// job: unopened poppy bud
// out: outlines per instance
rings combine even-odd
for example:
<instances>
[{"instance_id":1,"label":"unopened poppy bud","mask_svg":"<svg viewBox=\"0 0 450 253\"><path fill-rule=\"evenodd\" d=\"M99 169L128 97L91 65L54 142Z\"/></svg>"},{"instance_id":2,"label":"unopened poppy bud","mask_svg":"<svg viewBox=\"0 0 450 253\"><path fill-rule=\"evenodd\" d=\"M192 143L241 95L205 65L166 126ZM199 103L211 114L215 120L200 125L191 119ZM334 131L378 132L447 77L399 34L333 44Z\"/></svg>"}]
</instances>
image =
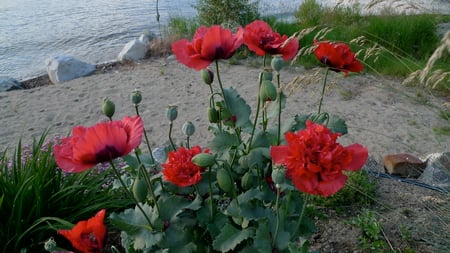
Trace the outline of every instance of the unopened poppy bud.
<instances>
[{"instance_id":1,"label":"unopened poppy bud","mask_svg":"<svg viewBox=\"0 0 450 253\"><path fill-rule=\"evenodd\" d=\"M104 114L109 118L111 119L113 116L115 112L115 104L107 97L103 99L102 109Z\"/></svg>"},{"instance_id":2,"label":"unopened poppy bud","mask_svg":"<svg viewBox=\"0 0 450 253\"><path fill-rule=\"evenodd\" d=\"M222 168L220 168L217 172L216 176L217 182L219 186L223 191L227 192L231 192L233 189L234 188L232 180L226 169Z\"/></svg>"},{"instance_id":3,"label":"unopened poppy bud","mask_svg":"<svg viewBox=\"0 0 450 253\"><path fill-rule=\"evenodd\" d=\"M132 191L134 196L139 202L143 202L146 200L148 192L148 188L145 180L137 177L136 178L133 183Z\"/></svg>"},{"instance_id":4,"label":"unopened poppy bud","mask_svg":"<svg viewBox=\"0 0 450 253\"><path fill-rule=\"evenodd\" d=\"M219 120L219 115L218 111L214 108L212 107L208 107L207 110L208 119L210 123L217 123Z\"/></svg>"},{"instance_id":5,"label":"unopened poppy bud","mask_svg":"<svg viewBox=\"0 0 450 253\"><path fill-rule=\"evenodd\" d=\"M272 58L271 65L272 69L273 69L278 72L282 69L284 65L284 60L280 57L282 56L275 56Z\"/></svg>"},{"instance_id":6,"label":"unopened poppy bud","mask_svg":"<svg viewBox=\"0 0 450 253\"><path fill-rule=\"evenodd\" d=\"M263 101L273 101L276 99L277 95L277 90L275 86L272 81L266 80L264 80L261 85L260 92L260 99Z\"/></svg>"},{"instance_id":7,"label":"unopened poppy bud","mask_svg":"<svg viewBox=\"0 0 450 253\"><path fill-rule=\"evenodd\" d=\"M191 158L191 162L194 164L203 168L206 168L211 166L214 165L215 161L216 161L214 156L208 153L200 153Z\"/></svg>"},{"instance_id":8,"label":"unopened poppy bud","mask_svg":"<svg viewBox=\"0 0 450 253\"><path fill-rule=\"evenodd\" d=\"M200 71L201 75L202 78L205 83L205 84L209 85L212 84L212 83L214 79L214 75L212 71L210 69L206 68Z\"/></svg>"},{"instance_id":9,"label":"unopened poppy bud","mask_svg":"<svg viewBox=\"0 0 450 253\"><path fill-rule=\"evenodd\" d=\"M248 171L243 176L241 180L241 187L246 190L247 190L254 186L253 185L255 180L254 181L254 177L252 173Z\"/></svg>"},{"instance_id":10,"label":"unopened poppy bud","mask_svg":"<svg viewBox=\"0 0 450 253\"><path fill-rule=\"evenodd\" d=\"M178 106L171 105L169 106L168 107L166 111L166 116L169 121L172 122L176 119L178 114L177 107Z\"/></svg>"},{"instance_id":11,"label":"unopened poppy bud","mask_svg":"<svg viewBox=\"0 0 450 253\"><path fill-rule=\"evenodd\" d=\"M272 180L275 184L283 184L286 180L286 169L279 167L280 168L275 168L273 169L271 174Z\"/></svg>"},{"instance_id":12,"label":"unopened poppy bud","mask_svg":"<svg viewBox=\"0 0 450 253\"><path fill-rule=\"evenodd\" d=\"M142 100L142 96L140 91L136 89L131 93L130 97L133 105L139 105Z\"/></svg>"},{"instance_id":13,"label":"unopened poppy bud","mask_svg":"<svg viewBox=\"0 0 450 253\"><path fill-rule=\"evenodd\" d=\"M189 121L188 121L183 124L182 129L183 133L187 136L191 136L193 135L195 131L195 127L193 123Z\"/></svg>"},{"instance_id":14,"label":"unopened poppy bud","mask_svg":"<svg viewBox=\"0 0 450 253\"><path fill-rule=\"evenodd\" d=\"M262 81L267 80L272 81L273 79L273 73L271 69L263 69L265 70L261 73L262 75Z\"/></svg>"},{"instance_id":15,"label":"unopened poppy bud","mask_svg":"<svg viewBox=\"0 0 450 253\"><path fill-rule=\"evenodd\" d=\"M57 244L55 240L54 240L52 236L51 238L47 240L44 244L44 249L49 252L52 252L56 250Z\"/></svg>"}]
</instances>

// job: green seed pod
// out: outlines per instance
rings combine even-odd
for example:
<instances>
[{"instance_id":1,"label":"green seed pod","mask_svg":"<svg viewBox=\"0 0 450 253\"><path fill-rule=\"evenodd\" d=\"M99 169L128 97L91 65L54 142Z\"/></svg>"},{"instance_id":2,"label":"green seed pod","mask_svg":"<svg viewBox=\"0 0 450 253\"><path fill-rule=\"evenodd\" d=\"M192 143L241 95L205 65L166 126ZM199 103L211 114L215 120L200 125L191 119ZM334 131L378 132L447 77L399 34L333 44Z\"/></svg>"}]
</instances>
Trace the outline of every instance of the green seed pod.
<instances>
[{"instance_id":1,"label":"green seed pod","mask_svg":"<svg viewBox=\"0 0 450 253\"><path fill-rule=\"evenodd\" d=\"M275 86L272 81L266 80L264 80L261 85L260 92L260 99L263 101L272 101L276 100L277 95L277 91Z\"/></svg>"},{"instance_id":2,"label":"green seed pod","mask_svg":"<svg viewBox=\"0 0 450 253\"><path fill-rule=\"evenodd\" d=\"M183 133L187 136L192 136L195 132L195 127L193 123L189 121L188 121L183 124L182 129Z\"/></svg>"},{"instance_id":3,"label":"green seed pod","mask_svg":"<svg viewBox=\"0 0 450 253\"><path fill-rule=\"evenodd\" d=\"M232 191L234 186L231 178L226 169L222 168L221 168L217 171L217 175L216 176L219 187L224 191L228 193Z\"/></svg>"},{"instance_id":4,"label":"green seed pod","mask_svg":"<svg viewBox=\"0 0 450 253\"><path fill-rule=\"evenodd\" d=\"M282 168L283 167L278 167L273 169L271 174L272 180L275 184L283 184L286 180L286 169Z\"/></svg>"},{"instance_id":5,"label":"green seed pod","mask_svg":"<svg viewBox=\"0 0 450 253\"><path fill-rule=\"evenodd\" d=\"M169 105L166 111L166 116L169 121L172 122L176 119L178 114L177 107L178 106L170 105Z\"/></svg>"},{"instance_id":6,"label":"green seed pod","mask_svg":"<svg viewBox=\"0 0 450 253\"><path fill-rule=\"evenodd\" d=\"M251 189L249 188L253 187L254 181L254 175L250 172L249 171L245 173L241 179L241 187L246 190Z\"/></svg>"},{"instance_id":7,"label":"green seed pod","mask_svg":"<svg viewBox=\"0 0 450 253\"><path fill-rule=\"evenodd\" d=\"M200 153L196 155L191 159L192 163L198 166L205 168L209 167L215 164L215 160L216 161L214 156L208 153Z\"/></svg>"},{"instance_id":8,"label":"green seed pod","mask_svg":"<svg viewBox=\"0 0 450 253\"><path fill-rule=\"evenodd\" d=\"M271 69L264 69L264 71L262 73L262 81L267 80L272 81L273 79L273 73Z\"/></svg>"},{"instance_id":9,"label":"green seed pod","mask_svg":"<svg viewBox=\"0 0 450 253\"><path fill-rule=\"evenodd\" d=\"M219 115L218 111L214 108L212 107L208 107L207 110L208 119L210 123L217 123L219 120Z\"/></svg>"},{"instance_id":10,"label":"green seed pod","mask_svg":"<svg viewBox=\"0 0 450 253\"><path fill-rule=\"evenodd\" d=\"M272 69L273 69L278 72L282 69L284 65L284 60L280 57L282 56L275 56L272 58L271 65Z\"/></svg>"},{"instance_id":11,"label":"green seed pod","mask_svg":"<svg viewBox=\"0 0 450 253\"><path fill-rule=\"evenodd\" d=\"M205 83L205 84L210 85L211 85L214 79L214 75L212 71L210 69L206 68L200 71L202 79Z\"/></svg>"},{"instance_id":12,"label":"green seed pod","mask_svg":"<svg viewBox=\"0 0 450 253\"><path fill-rule=\"evenodd\" d=\"M142 96L140 91L136 89L131 93L130 98L133 105L139 105L142 100Z\"/></svg>"},{"instance_id":13,"label":"green seed pod","mask_svg":"<svg viewBox=\"0 0 450 253\"><path fill-rule=\"evenodd\" d=\"M137 177L136 178L133 183L132 190L134 196L139 202L143 202L146 200L148 192L148 188L145 180Z\"/></svg>"},{"instance_id":14,"label":"green seed pod","mask_svg":"<svg viewBox=\"0 0 450 253\"><path fill-rule=\"evenodd\" d=\"M113 116L115 112L115 104L107 97L103 99L102 108L103 112L107 117L111 119Z\"/></svg>"}]
</instances>

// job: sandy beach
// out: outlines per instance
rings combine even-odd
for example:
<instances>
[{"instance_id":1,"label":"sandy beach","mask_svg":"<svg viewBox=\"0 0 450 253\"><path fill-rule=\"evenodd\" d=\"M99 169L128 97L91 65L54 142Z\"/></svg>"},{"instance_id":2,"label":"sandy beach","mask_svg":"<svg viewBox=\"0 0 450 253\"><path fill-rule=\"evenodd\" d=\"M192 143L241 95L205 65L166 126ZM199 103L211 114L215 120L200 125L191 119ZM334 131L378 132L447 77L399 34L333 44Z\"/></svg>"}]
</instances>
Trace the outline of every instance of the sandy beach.
<instances>
[{"instance_id":1,"label":"sandy beach","mask_svg":"<svg viewBox=\"0 0 450 253\"><path fill-rule=\"evenodd\" d=\"M0 149L14 151L20 138L23 143L31 143L32 138L38 138L49 127L49 137L67 135L75 125L90 126L107 119L103 114L101 108L103 97L109 97L116 105L115 120L135 113L128 96L136 88L142 92L143 98L140 109L151 144L154 148L168 143L168 122L165 111L168 105L178 105L178 117L174 123L174 141L180 143L184 139L181 128L185 121L192 121L196 127L196 132L191 138L191 145L207 145L212 136L207 130L206 107L209 103L209 89L202 81L198 72L187 68L176 61L165 58L150 58L138 63L121 65L98 70L96 74L56 85L44 85L29 89L0 93L1 110ZM349 133L339 139L342 144L360 143L368 148L371 158L380 164L384 155L394 153L409 153L424 159L430 153L450 152L450 136L437 134L433 128L448 127L448 122L439 116L439 112L450 98L435 97L421 89L402 85L401 81L363 73L345 78L343 74L331 72L328 79L329 87L321 110L339 116L346 121ZM436 248L447 248L448 234L436 232L448 229L448 195L395 180L373 177L378 183L375 209L381 218L386 237L396 248L405 242L400 230L401 226L410 228L415 247L421 252L438 252ZM282 70L281 82L288 96L286 108L283 112L284 120L298 114L316 113L325 69L318 68L306 70L301 67L292 66ZM318 232L312 242L312 248L321 249L325 252L352 252L358 248L358 239L361 231L346 223L345 219L335 213L329 213L329 220L317 220ZM224 87L234 86L251 107L255 109L259 69L253 64L230 65L221 61L220 68ZM409 216L404 216L404 210L408 210ZM218 89L216 81L213 86Z\"/></svg>"},{"instance_id":2,"label":"sandy beach","mask_svg":"<svg viewBox=\"0 0 450 253\"><path fill-rule=\"evenodd\" d=\"M159 146L168 142L168 122L165 115L167 105L178 105L179 115L174 124L173 138L178 142L183 140L181 126L186 121L192 121L197 129L190 142L205 146L212 136L207 130L206 106L209 102L209 89L202 81L198 72L181 65L177 61L164 58L150 58L138 63L121 65L113 68L98 71L93 75L58 84L0 93L1 110L0 149L14 149L21 137L23 143L30 143L33 138L39 138L45 129L50 128L49 136L64 136L70 133L73 126L79 125L90 126L106 119L101 110L102 98L109 97L116 105L115 120L135 113L129 98L130 93L136 88L142 92L143 100L140 109L152 147ZM432 129L447 126L448 122L439 116L439 110L449 99L436 97L414 88L402 85L401 81L368 74L353 75L347 78L341 73L332 72L328 79L329 87L321 110L345 119L348 126L349 133L339 139L343 144L358 142L367 147L371 155L377 160L390 153L409 153L422 158L430 153L450 151L450 136L436 134ZM282 115L288 119L296 114L316 113L318 104L324 70L319 68L306 70L301 67L291 66L284 69L281 74L282 83L288 96L286 108ZM255 108L257 80L260 69L248 66L252 64L231 65L222 61L220 68L224 87L235 87L251 107ZM296 77L300 78L296 83L291 82Z\"/></svg>"}]
</instances>

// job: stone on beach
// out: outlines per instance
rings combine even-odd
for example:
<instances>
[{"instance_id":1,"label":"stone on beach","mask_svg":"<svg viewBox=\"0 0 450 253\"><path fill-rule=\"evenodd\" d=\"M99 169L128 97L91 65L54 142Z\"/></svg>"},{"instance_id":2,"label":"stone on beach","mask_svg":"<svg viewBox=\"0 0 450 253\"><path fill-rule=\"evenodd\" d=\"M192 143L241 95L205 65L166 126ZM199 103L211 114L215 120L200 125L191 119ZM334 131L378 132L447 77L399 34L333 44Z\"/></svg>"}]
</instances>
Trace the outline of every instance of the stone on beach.
<instances>
[{"instance_id":1,"label":"stone on beach","mask_svg":"<svg viewBox=\"0 0 450 253\"><path fill-rule=\"evenodd\" d=\"M54 84L63 83L61 82L69 81L74 79L92 74L96 69L95 65L80 61L71 56L55 56L57 57L50 58L46 60L46 67L49 78Z\"/></svg>"},{"instance_id":2,"label":"stone on beach","mask_svg":"<svg viewBox=\"0 0 450 253\"><path fill-rule=\"evenodd\" d=\"M145 58L146 55L148 50L148 39L143 36L142 35L140 39L135 39L127 43L119 54L118 56L118 60L121 61L125 61L127 60L132 61L136 61Z\"/></svg>"},{"instance_id":3,"label":"stone on beach","mask_svg":"<svg viewBox=\"0 0 450 253\"><path fill-rule=\"evenodd\" d=\"M386 155L383 159L383 163L384 167L389 174L401 176L401 177L416 178L420 176L424 170L426 166L426 162L425 162L414 156L409 154L405 154L396 154Z\"/></svg>"},{"instance_id":4,"label":"stone on beach","mask_svg":"<svg viewBox=\"0 0 450 253\"><path fill-rule=\"evenodd\" d=\"M0 77L0 92L15 90L19 89L23 89L22 85L20 82L13 78L11 77L4 76Z\"/></svg>"}]
</instances>

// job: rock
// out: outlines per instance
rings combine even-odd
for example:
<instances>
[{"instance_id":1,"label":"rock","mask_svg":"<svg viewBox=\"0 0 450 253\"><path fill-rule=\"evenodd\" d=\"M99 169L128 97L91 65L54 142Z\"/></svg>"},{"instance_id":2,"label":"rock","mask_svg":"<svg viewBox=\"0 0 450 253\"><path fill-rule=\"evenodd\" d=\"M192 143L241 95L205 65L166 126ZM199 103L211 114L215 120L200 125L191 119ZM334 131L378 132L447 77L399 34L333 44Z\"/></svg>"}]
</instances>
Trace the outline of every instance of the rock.
<instances>
[{"instance_id":1,"label":"rock","mask_svg":"<svg viewBox=\"0 0 450 253\"><path fill-rule=\"evenodd\" d=\"M23 87L21 83L15 79L11 77L9 77L3 76L5 77L0 77L0 92L15 90L19 89L23 89Z\"/></svg>"},{"instance_id":2,"label":"rock","mask_svg":"<svg viewBox=\"0 0 450 253\"><path fill-rule=\"evenodd\" d=\"M418 179L419 180L429 185L443 189L450 193L450 152L443 153L438 153L430 154L427 158L427 165L423 173Z\"/></svg>"},{"instance_id":3,"label":"rock","mask_svg":"<svg viewBox=\"0 0 450 253\"><path fill-rule=\"evenodd\" d=\"M417 178L421 175L424 170L426 166L426 162L425 162L418 158L412 155L408 154L392 154L390 155L386 155L383 160L383 165L386 170L389 174L403 177L412 178Z\"/></svg>"},{"instance_id":4,"label":"rock","mask_svg":"<svg viewBox=\"0 0 450 253\"><path fill-rule=\"evenodd\" d=\"M46 60L47 73L52 83L56 84L75 79L80 77L89 75L95 71L96 67L94 65L80 61L71 56L57 56Z\"/></svg>"},{"instance_id":5,"label":"rock","mask_svg":"<svg viewBox=\"0 0 450 253\"><path fill-rule=\"evenodd\" d=\"M144 32L140 35L139 40L140 41L143 43L148 45L150 41L154 39L155 37L155 35L149 31L146 31Z\"/></svg>"},{"instance_id":6,"label":"rock","mask_svg":"<svg viewBox=\"0 0 450 253\"><path fill-rule=\"evenodd\" d=\"M119 54L118 56L118 60L121 61L129 60L132 61L136 61L145 58L148 48L148 44L144 42L143 41L145 41L144 37L142 41L139 39L135 39L127 43Z\"/></svg>"}]
</instances>

